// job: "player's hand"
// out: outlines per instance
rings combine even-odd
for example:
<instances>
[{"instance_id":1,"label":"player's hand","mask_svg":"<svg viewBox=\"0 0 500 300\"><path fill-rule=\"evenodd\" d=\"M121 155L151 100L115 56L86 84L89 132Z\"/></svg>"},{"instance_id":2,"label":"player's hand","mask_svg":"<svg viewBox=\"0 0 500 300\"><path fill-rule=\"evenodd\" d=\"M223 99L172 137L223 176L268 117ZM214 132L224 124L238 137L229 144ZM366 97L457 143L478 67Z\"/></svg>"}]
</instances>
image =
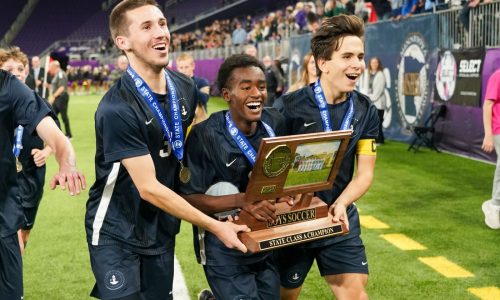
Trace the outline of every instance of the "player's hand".
<instances>
[{"instance_id":1,"label":"player's hand","mask_svg":"<svg viewBox=\"0 0 500 300\"><path fill-rule=\"evenodd\" d=\"M277 199L276 202L279 203L286 202L289 206L293 206L296 198L298 196L285 196ZM300 199L300 194L299 197L298 199Z\"/></svg>"},{"instance_id":2,"label":"player's hand","mask_svg":"<svg viewBox=\"0 0 500 300\"><path fill-rule=\"evenodd\" d=\"M481 146L482 150L483 150L488 153L492 152L494 149L493 136L491 135L485 135L483 140L482 147Z\"/></svg>"},{"instance_id":3,"label":"player's hand","mask_svg":"<svg viewBox=\"0 0 500 300\"><path fill-rule=\"evenodd\" d=\"M86 188L86 180L84 174L76 169L76 167L69 168L61 167L58 173L54 175L54 176L50 183L50 187L53 191L57 185L60 185L62 190L65 190L67 184L69 192L71 196L80 194L80 192Z\"/></svg>"},{"instance_id":4,"label":"player's hand","mask_svg":"<svg viewBox=\"0 0 500 300\"><path fill-rule=\"evenodd\" d=\"M227 248L236 249L246 254L247 250L245 245L237 238L237 233L242 232L250 232L250 228L245 225L238 225L231 222L219 222L217 229L214 233L224 244Z\"/></svg>"},{"instance_id":5,"label":"player's hand","mask_svg":"<svg viewBox=\"0 0 500 300\"><path fill-rule=\"evenodd\" d=\"M52 105L54 103L55 99L56 98L52 95L51 94L48 98L48 102Z\"/></svg>"},{"instance_id":6,"label":"player's hand","mask_svg":"<svg viewBox=\"0 0 500 300\"><path fill-rule=\"evenodd\" d=\"M271 222L275 220L277 217L275 213L276 209L274 203L268 200L261 200L263 201L258 201L251 204L247 204L243 206L243 210L244 210L250 214L255 218L260 221L267 221Z\"/></svg>"},{"instance_id":7,"label":"player's hand","mask_svg":"<svg viewBox=\"0 0 500 300\"><path fill-rule=\"evenodd\" d=\"M34 162L37 167L41 167L44 165L45 165L47 159L50 154L50 150L46 150L45 148L41 150L39 149L32 149L31 154L33 157Z\"/></svg>"},{"instance_id":8,"label":"player's hand","mask_svg":"<svg viewBox=\"0 0 500 300\"><path fill-rule=\"evenodd\" d=\"M330 212L333 216L332 221L335 223L341 222L341 223L345 224L347 230L349 230L349 222L347 213L347 209L346 205L341 202L337 203L338 202L334 202L331 206L330 208Z\"/></svg>"}]
</instances>

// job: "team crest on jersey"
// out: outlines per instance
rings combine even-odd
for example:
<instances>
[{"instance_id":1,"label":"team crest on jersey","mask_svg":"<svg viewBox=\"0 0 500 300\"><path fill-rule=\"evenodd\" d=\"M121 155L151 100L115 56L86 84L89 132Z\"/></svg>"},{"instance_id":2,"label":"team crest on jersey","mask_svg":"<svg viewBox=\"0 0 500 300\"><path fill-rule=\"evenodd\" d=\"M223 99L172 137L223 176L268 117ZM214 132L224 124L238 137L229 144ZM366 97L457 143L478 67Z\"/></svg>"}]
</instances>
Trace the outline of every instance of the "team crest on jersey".
<instances>
[{"instance_id":1,"label":"team crest on jersey","mask_svg":"<svg viewBox=\"0 0 500 300\"><path fill-rule=\"evenodd\" d=\"M404 129L415 125L419 123L429 99L428 94L428 67L427 59L428 51L424 38L418 33L411 33L404 42L400 54L400 61L397 67L398 71L398 79L396 89L397 103L400 119Z\"/></svg>"},{"instance_id":2,"label":"team crest on jersey","mask_svg":"<svg viewBox=\"0 0 500 300\"><path fill-rule=\"evenodd\" d=\"M122 272L116 270L112 270L108 272L107 272L104 279L105 286L110 290L115 290L119 289L124 286L125 282L125 278Z\"/></svg>"},{"instance_id":3,"label":"team crest on jersey","mask_svg":"<svg viewBox=\"0 0 500 300\"><path fill-rule=\"evenodd\" d=\"M189 107L185 98L181 97L179 100L179 105L181 117L182 121L186 121L189 119L190 115Z\"/></svg>"}]
</instances>

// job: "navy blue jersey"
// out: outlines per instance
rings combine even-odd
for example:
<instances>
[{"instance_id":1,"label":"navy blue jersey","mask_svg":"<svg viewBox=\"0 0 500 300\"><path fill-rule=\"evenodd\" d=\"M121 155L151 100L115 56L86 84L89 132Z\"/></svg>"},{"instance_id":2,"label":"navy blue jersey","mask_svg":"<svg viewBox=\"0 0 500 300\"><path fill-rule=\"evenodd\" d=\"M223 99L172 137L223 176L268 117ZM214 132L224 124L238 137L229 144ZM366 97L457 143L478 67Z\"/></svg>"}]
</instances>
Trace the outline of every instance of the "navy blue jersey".
<instances>
[{"instance_id":1,"label":"navy blue jersey","mask_svg":"<svg viewBox=\"0 0 500 300\"><path fill-rule=\"evenodd\" d=\"M43 100L14 76L4 71L0 70L0 179L0 238L16 233L23 221L21 202L17 196L18 191L15 158L12 151L14 139L14 130L19 125L25 126L24 133L28 135L36 134L35 129L39 122L46 116L50 114L50 110Z\"/></svg>"},{"instance_id":2,"label":"navy blue jersey","mask_svg":"<svg viewBox=\"0 0 500 300\"><path fill-rule=\"evenodd\" d=\"M353 127L353 132L332 189L315 193L315 194L330 206L343 191L352 179L355 165L356 145L360 139L375 139L378 134L378 122L377 109L366 96L356 91L351 92L354 106L354 116L351 124ZM319 132L324 132L323 123L318 106L315 100L314 92L312 86L306 86L300 90L287 94L276 100L274 106L282 113L285 118L286 126L289 134L299 134ZM349 101L344 101L337 104L328 104L333 129L338 130L343 119L349 107ZM334 242L349 238L357 232L351 232L349 235L333 237L316 241L306 244L307 245L321 246L336 243Z\"/></svg>"},{"instance_id":3,"label":"navy blue jersey","mask_svg":"<svg viewBox=\"0 0 500 300\"><path fill-rule=\"evenodd\" d=\"M202 77L193 76L192 78L194 82L197 89L201 89L205 87L209 86L209 83L207 79Z\"/></svg>"},{"instance_id":4,"label":"navy blue jersey","mask_svg":"<svg viewBox=\"0 0 500 300\"><path fill-rule=\"evenodd\" d=\"M127 171L121 163L122 159L151 154L155 167L157 181L172 189L179 170L179 163L172 150L155 115L144 99L137 91L133 81L128 74L124 74L110 90L106 93L98 107L95 117L96 151L95 161L96 181L90 189L85 221L88 244L97 245L114 245L118 244L140 253L156 255L165 252L173 247L175 236L179 229L179 220L139 197L139 193ZM191 79L177 72L167 70L177 90L184 134L193 119L196 102L196 89ZM169 97L164 95L158 99L165 112L168 124L171 120Z\"/></svg>"},{"instance_id":5,"label":"navy blue jersey","mask_svg":"<svg viewBox=\"0 0 500 300\"><path fill-rule=\"evenodd\" d=\"M222 111L213 114L205 121L194 126L189 135L186 148L186 158L187 166L191 172L191 180L186 184L179 184L179 191L184 194L204 194L212 184L223 181L233 183L241 192L245 192L249 178L249 174L253 167L231 136L226 127L225 115L226 111ZM194 232L195 248L198 261L207 265L234 265L249 264L264 259L269 253L250 254L244 254L239 251L227 248L218 238L209 232L205 232L204 249L200 249L198 238L198 228L194 225ZM277 136L285 132L283 117L274 109L263 109L262 120L272 128ZM261 139L269 136L263 125L259 122L255 134L246 137L255 150L258 151ZM205 251L206 259L201 260L200 250Z\"/></svg>"}]
</instances>

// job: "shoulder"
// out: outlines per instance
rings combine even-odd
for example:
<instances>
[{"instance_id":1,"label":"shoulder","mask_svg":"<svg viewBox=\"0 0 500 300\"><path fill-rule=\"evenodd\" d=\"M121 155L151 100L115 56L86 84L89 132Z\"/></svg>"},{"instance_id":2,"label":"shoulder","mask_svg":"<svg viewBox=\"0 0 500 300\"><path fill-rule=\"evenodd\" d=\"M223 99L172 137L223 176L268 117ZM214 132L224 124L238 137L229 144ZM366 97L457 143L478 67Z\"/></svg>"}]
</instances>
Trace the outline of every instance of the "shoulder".
<instances>
[{"instance_id":1,"label":"shoulder","mask_svg":"<svg viewBox=\"0 0 500 300\"><path fill-rule=\"evenodd\" d=\"M176 85L178 84L185 87L189 87L194 88L194 83L192 79L181 73L170 69L166 69L168 74L172 79Z\"/></svg>"},{"instance_id":2,"label":"shoulder","mask_svg":"<svg viewBox=\"0 0 500 300\"><path fill-rule=\"evenodd\" d=\"M125 88L123 84L122 79L119 80L121 81L112 86L105 94L99 104L96 113L96 118L107 116L123 117L125 113L130 114L134 109L131 103L133 100L133 93L131 93Z\"/></svg>"},{"instance_id":3,"label":"shoulder","mask_svg":"<svg viewBox=\"0 0 500 300\"><path fill-rule=\"evenodd\" d=\"M283 116L276 108L272 107L267 107L263 109L262 117L261 117L264 122L272 124L278 124L285 121Z\"/></svg>"},{"instance_id":4,"label":"shoulder","mask_svg":"<svg viewBox=\"0 0 500 300\"><path fill-rule=\"evenodd\" d=\"M224 111L220 111L211 114L208 119L202 122L197 124L191 130L190 137L192 134L193 138L192 139L198 140L203 139L212 139L217 136L221 136L224 128L225 128L225 122Z\"/></svg>"}]
</instances>

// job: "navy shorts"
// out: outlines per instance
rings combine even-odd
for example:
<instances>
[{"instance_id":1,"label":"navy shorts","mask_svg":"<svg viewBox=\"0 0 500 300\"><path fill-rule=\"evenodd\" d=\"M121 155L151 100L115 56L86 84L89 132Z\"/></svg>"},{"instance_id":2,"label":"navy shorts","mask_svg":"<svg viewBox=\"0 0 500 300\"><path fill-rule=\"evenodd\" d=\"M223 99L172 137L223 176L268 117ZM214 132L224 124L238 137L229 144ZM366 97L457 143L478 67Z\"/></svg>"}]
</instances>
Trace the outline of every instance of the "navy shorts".
<instances>
[{"instance_id":1,"label":"navy shorts","mask_svg":"<svg viewBox=\"0 0 500 300\"><path fill-rule=\"evenodd\" d=\"M307 248L299 246L293 246L275 250L274 254L280 275L281 286L292 289L301 286L315 259L316 260L321 276L334 275L348 273L355 273L368 274L368 264L366 256L365 248L361 239L358 235L354 237L331 245L315 248Z\"/></svg>"},{"instance_id":2,"label":"navy shorts","mask_svg":"<svg viewBox=\"0 0 500 300\"><path fill-rule=\"evenodd\" d=\"M145 255L137 253L119 246L95 246L89 245L91 265L96 281L91 296L102 299L115 299L139 293L145 299L173 299L172 289L174 268L174 248L166 253L158 255Z\"/></svg>"},{"instance_id":3,"label":"navy shorts","mask_svg":"<svg viewBox=\"0 0 500 300\"><path fill-rule=\"evenodd\" d=\"M205 265L204 269L207 280L214 295L217 300L229 300L280 299L279 274L271 254L266 259L252 264L246 265L213 266Z\"/></svg>"},{"instance_id":4,"label":"navy shorts","mask_svg":"<svg viewBox=\"0 0 500 300\"><path fill-rule=\"evenodd\" d=\"M38 205L34 207L23 207L24 215L24 220L23 224L21 228L24 230L30 230L33 228L37 213L38 209Z\"/></svg>"},{"instance_id":5,"label":"navy shorts","mask_svg":"<svg viewBox=\"0 0 500 300\"><path fill-rule=\"evenodd\" d=\"M18 237L17 233L0 238L0 299L8 299L19 300L23 299L23 289L22 266L22 261Z\"/></svg>"}]
</instances>

